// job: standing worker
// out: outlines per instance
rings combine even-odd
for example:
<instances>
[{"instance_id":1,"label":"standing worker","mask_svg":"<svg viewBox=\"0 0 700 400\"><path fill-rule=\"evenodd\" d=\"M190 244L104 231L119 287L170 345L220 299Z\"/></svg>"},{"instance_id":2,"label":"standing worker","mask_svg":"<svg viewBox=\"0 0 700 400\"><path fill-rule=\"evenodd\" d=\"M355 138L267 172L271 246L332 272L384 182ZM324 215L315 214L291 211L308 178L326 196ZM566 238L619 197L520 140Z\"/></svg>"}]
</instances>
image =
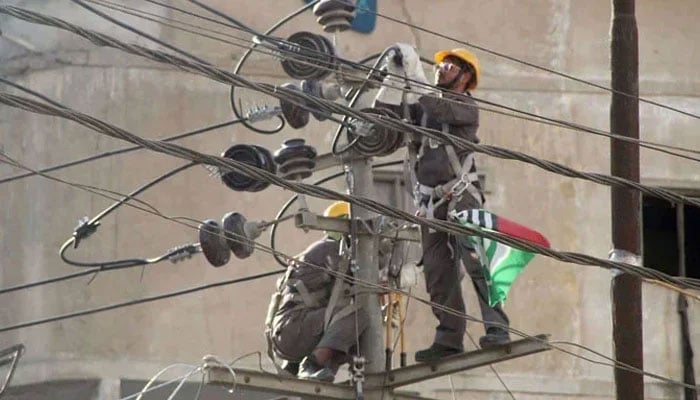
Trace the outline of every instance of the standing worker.
<instances>
[{"instance_id":1,"label":"standing worker","mask_svg":"<svg viewBox=\"0 0 700 400\"><path fill-rule=\"evenodd\" d=\"M290 262L286 274L278 284L278 292L274 295L266 324L269 350L284 361L284 369L300 378L332 382L340 365L350 361L358 338L367 327L367 315L353 303L348 283L338 276L348 273L348 260L340 254L345 239L342 234L330 233L313 244ZM323 212L326 217L340 218L349 216L349 203L336 201Z\"/></svg>"},{"instance_id":2,"label":"standing worker","mask_svg":"<svg viewBox=\"0 0 700 400\"><path fill-rule=\"evenodd\" d=\"M469 93L479 85L480 69L477 58L466 49L443 50L436 53L434 59L436 64L435 85L441 90L434 92L428 87L418 54L412 46L400 43L392 46L393 54L389 53L386 76L375 100L375 107L389 108L414 124L478 143L477 131L479 123L478 106ZM478 340L482 349L509 343L508 318L500 304L495 307L489 306L487 285L478 255L466 237L458 237L423 227L422 232L422 253L427 290L432 302L464 314L465 308L460 282L462 263L473 282L487 333ZM409 163L414 184L414 198L420 215L425 217L446 220L449 212L481 208L484 200L477 175L474 152L456 148L452 144L424 137L411 141L409 145ZM429 348L416 352L415 359L419 362L431 361L464 352L463 340L466 329L466 318L433 307L432 311L439 321L433 343Z\"/></svg>"}]
</instances>

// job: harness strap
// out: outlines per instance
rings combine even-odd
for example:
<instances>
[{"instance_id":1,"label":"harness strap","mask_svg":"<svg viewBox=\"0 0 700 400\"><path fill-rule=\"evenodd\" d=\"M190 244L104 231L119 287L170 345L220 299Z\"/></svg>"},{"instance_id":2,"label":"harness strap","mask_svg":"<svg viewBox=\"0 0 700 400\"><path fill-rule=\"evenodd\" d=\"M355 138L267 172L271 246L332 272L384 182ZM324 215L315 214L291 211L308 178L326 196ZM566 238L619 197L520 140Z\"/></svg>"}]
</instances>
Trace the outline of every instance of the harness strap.
<instances>
[{"instance_id":1,"label":"harness strap","mask_svg":"<svg viewBox=\"0 0 700 400\"><path fill-rule=\"evenodd\" d=\"M321 289L310 293L303 281L297 280L290 286L294 288L297 292L304 304L309 308L316 307L320 307L320 301L325 295L325 290ZM294 293L292 293L292 298L294 298ZM288 293L285 297L290 295Z\"/></svg>"},{"instance_id":2,"label":"harness strap","mask_svg":"<svg viewBox=\"0 0 700 400\"><path fill-rule=\"evenodd\" d=\"M275 346L272 338L273 334L273 323L274 317L277 313L282 296L282 290L286 283L288 281L293 270L293 266L289 266L285 274L277 283L277 291L272 295L270 303L268 307L268 311L265 322L265 328L264 335L266 339L267 349L267 355L279 375L285 374L287 372L276 362L275 353L276 346Z\"/></svg>"},{"instance_id":3,"label":"harness strap","mask_svg":"<svg viewBox=\"0 0 700 400\"><path fill-rule=\"evenodd\" d=\"M330 324L333 317L333 312L338 302L339 298L343 291L345 283L341 277L336 277L331 291L331 295L327 306L324 315L324 332ZM341 259L339 265L338 272L342 274L346 274L349 266L349 258L344 255Z\"/></svg>"}]
</instances>

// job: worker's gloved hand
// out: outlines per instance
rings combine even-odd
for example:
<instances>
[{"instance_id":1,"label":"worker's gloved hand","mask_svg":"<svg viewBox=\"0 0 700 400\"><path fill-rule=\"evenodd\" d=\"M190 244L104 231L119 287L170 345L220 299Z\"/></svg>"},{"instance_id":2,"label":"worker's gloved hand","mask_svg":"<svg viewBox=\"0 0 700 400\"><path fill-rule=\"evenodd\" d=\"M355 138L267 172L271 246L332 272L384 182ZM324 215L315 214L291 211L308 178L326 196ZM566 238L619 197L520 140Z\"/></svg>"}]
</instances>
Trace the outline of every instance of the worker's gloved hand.
<instances>
[{"instance_id":1,"label":"worker's gloved hand","mask_svg":"<svg viewBox=\"0 0 700 400\"><path fill-rule=\"evenodd\" d=\"M399 105L403 101L409 104L413 104L417 103L419 97L430 92L425 86L430 86L425 76L419 55L414 47L405 43L397 43L387 48L387 53L386 68L388 73L387 77L382 81L384 86L380 91L377 100L394 105ZM398 88L402 93L399 94Z\"/></svg>"}]
</instances>

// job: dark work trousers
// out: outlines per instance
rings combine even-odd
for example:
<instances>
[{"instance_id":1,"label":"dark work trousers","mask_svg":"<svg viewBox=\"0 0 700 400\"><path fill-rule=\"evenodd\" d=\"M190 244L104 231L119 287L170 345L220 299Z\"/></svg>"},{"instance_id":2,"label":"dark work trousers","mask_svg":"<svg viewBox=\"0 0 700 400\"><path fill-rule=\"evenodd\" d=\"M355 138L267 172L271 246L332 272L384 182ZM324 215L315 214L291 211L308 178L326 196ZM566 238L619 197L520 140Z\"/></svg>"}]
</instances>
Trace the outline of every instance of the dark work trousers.
<instances>
[{"instance_id":1,"label":"dark work trousers","mask_svg":"<svg viewBox=\"0 0 700 400\"><path fill-rule=\"evenodd\" d=\"M461 314L465 314L465 305L461 289L460 278L460 269L463 262L467 273L472 280L478 299L482 317L485 322L485 329L494 326L507 327L509 322L507 317L500 305L494 308L490 307L488 301L488 289L481 265L474 253L473 247L467 238L457 238L453 235L423 227L422 232L423 264L426 286L432 302L451 309ZM432 311L439 321L436 331L434 342L454 349L463 349L463 340L466 329L466 318L433 307ZM463 199L456 204L456 210L461 210L478 207L478 203L468 194L464 192ZM434 211L435 218L445 220L447 212L447 205L442 205Z\"/></svg>"}]
</instances>

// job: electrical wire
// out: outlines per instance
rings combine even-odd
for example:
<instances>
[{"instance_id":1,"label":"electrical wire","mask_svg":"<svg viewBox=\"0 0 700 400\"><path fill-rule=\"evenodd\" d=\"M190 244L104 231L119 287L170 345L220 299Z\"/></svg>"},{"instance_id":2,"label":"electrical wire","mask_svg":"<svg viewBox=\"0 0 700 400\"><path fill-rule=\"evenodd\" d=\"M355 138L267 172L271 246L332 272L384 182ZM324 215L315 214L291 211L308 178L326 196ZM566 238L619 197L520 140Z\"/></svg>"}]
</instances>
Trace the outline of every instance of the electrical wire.
<instances>
[{"instance_id":1,"label":"electrical wire","mask_svg":"<svg viewBox=\"0 0 700 400\"><path fill-rule=\"evenodd\" d=\"M647 141L616 134L575 123L539 115L472 96L475 101L511 111L522 115L513 114L479 106L477 108L490 112L520 119L598 135L616 139L624 142L639 143L640 147L685 159L693 161L700 162L699 158L673 152L664 149L676 150L700 154L700 151L686 148ZM253 48L168 24L163 23L152 18L144 17L137 14L155 15L125 6L117 6L105 0L84 0L90 2L153 21L158 22L170 27L224 42L247 49L246 55L253 50L273 56L276 54L255 49L258 43L253 42ZM347 151L360 139L356 136L342 149L338 151L337 146L341 131L347 127L347 116L345 116L342 123L334 118L329 118L340 124L333 142L332 150L334 155L339 155ZM313 58L294 53L295 58L308 58L308 61L294 60L297 62L332 71L342 76L344 73L312 62ZM275 133L282 129L285 119L278 115L282 122L279 126L271 131L262 130L244 121L244 125L257 132L267 134ZM336 57L336 59L354 67L368 68L361 63L355 63ZM435 86L400 77L408 82L435 89ZM362 87L356 93L350 106L354 104L355 98L359 96L369 79L365 79ZM236 108L232 96L232 106L235 114L241 116L240 112ZM298 12L288 16L280 22L285 22L297 15ZM375 67L369 68L368 77L379 69ZM154 2L165 7L172 8L182 12L187 12L178 8ZM251 40L228 35L246 43ZM236 26L223 24L234 29L241 29ZM406 93L420 93L408 89ZM166 17L160 17L169 20L174 20ZM231 92L236 91L234 85ZM278 50L289 53L283 49ZM136 29L130 29L138 33ZM448 98L447 101L455 101ZM206 29L197 26L193 25L201 29ZM275 28L282 25L278 24Z\"/></svg>"},{"instance_id":2,"label":"electrical wire","mask_svg":"<svg viewBox=\"0 0 700 400\"><path fill-rule=\"evenodd\" d=\"M479 103L487 104L524 115L516 115L492 109L481 107L477 107L483 110L507 116L540 123L598 135L616 139L627 142L638 143L645 148L667 154L695 161L700 161L700 159L668 151L663 150L664 148L673 150L677 150L700 154L700 150L689 149L678 146L669 145L632 138L579 124L540 115L489 101L478 97L472 96L473 99ZM276 57L276 53L265 52L255 48L259 44L253 41L251 47L244 46L239 44L171 25L165 24L167 26L194 34L228 43L238 47L245 47L247 50L246 55L242 61L247 60L247 54L251 51L255 51ZM309 56L294 53L295 61L304 64L314 66L317 68L335 72L341 76L346 74L332 68L314 63L313 55ZM380 72L376 65L373 67L367 67L361 62L357 63L337 57L336 60L344 64L360 70L366 71L370 74ZM107 0L84 0L91 2L136 16L140 13L148 15L155 15L124 6L118 8L100 3ZM432 89L438 89L433 85L426 85L425 83L399 77L419 86L428 87ZM165 7L177 10L183 12L187 11L161 3L154 2ZM252 42L248 39L227 35L241 41L249 43ZM281 22L285 22L297 15L298 12L288 16ZM340 150L333 154L339 154L348 150L353 144L349 144L346 149ZM241 114L235 109L235 101L232 100L232 105L237 116ZM277 51L284 53L292 53L280 47ZM234 25L221 24L234 29L241 29ZM310 53L320 53L320 52L309 48ZM289 43L276 38L273 40L283 43ZM269 32L260 36L270 39L267 35ZM151 18L141 17L153 21L160 22ZM206 29L191 24L186 24L202 29ZM410 93L421 93L410 90L407 91ZM168 20L174 20L166 17L159 17ZM131 12L122 10L130 8ZM370 57L370 59L377 58L374 56ZM262 133L274 133L272 132L259 132ZM235 91L235 85L231 87ZM382 71L383 75L388 73ZM432 64L431 60L426 61ZM186 12L191 15L193 13ZM234 73L238 73L237 69Z\"/></svg>"},{"instance_id":3,"label":"electrical wire","mask_svg":"<svg viewBox=\"0 0 700 400\"><path fill-rule=\"evenodd\" d=\"M641 97L637 94L628 93L605 86L594 83L581 78L545 67L490 49L486 47L458 39L436 31L430 30L403 20L398 19L358 5L357 9L361 10L399 24L445 39L450 40L456 43L470 47L498 57L502 58L558 76L580 83L616 94L635 99L642 102L682 114L693 118L700 119L700 115Z\"/></svg>"},{"instance_id":4,"label":"electrical wire","mask_svg":"<svg viewBox=\"0 0 700 400\"><path fill-rule=\"evenodd\" d=\"M84 262L69 259L66 255L67 250L72 246L77 248L82 239L86 238L94 233L99 225L101 220L113 212L125 203L147 190L171 177L198 164L191 162L175 168L141 186L111 205L106 208L91 219L83 223L74 231L73 236L64 242L59 251L60 258L65 262L70 265L78 267L85 267L92 268L97 267L107 269L131 267L157 263L169 259L174 256L183 253L183 248L179 247L173 249L160 256L153 258L136 258L117 260L94 262ZM190 245L184 249L187 253L192 254L201 251L194 245Z\"/></svg>"},{"instance_id":5,"label":"electrical wire","mask_svg":"<svg viewBox=\"0 0 700 400\"><path fill-rule=\"evenodd\" d=\"M599 261L597 262L602 262L602 265L611 264L615 268L621 269L623 270L629 267L625 264L617 263L613 263L609 261L605 260L598 260L593 258L589 258ZM487 236L482 232L475 232L465 228L466 227L461 227L462 230L458 229L451 233L464 234L471 234L482 235ZM439 221L426 221L424 220L421 222L421 219L418 219L418 221L414 221L412 222L420 223L427 225L435 224ZM664 274L657 273L656 271L645 271L653 276L660 276L665 278ZM374 211L382 212L386 212L372 207L376 207L376 205L372 205L368 207ZM566 258L557 258L557 256L561 257L561 253L557 252L553 252L557 255L553 257L562 260L566 260ZM670 281L674 281L678 284L684 285L683 280L675 280L671 279ZM340 197L339 199L347 201L353 201L353 199L346 197ZM409 214L404 213L403 218L407 219L404 217L415 218ZM587 259L589 256L581 255L577 255L574 253L567 253L569 254L573 254L577 256L582 256ZM505 242L509 245L508 240L505 240L505 238L501 238L500 242L501 241ZM635 269L640 267L635 267L628 271L633 273ZM537 250L528 249L531 251L538 252ZM399 213L398 219L402 217ZM546 252L542 252L539 254L546 254ZM448 228L451 223L447 223ZM496 240L498 241L500 240L496 238L492 240ZM334 197L325 197L333 199ZM642 276L644 275L644 272L641 272ZM230 163L230 160L226 160L226 161ZM643 267L640 271L644 271ZM321 194L322 198L325 195ZM687 288L688 283L685 283ZM639 275L640 273L638 270L637 272ZM325 196L329 196L326 193ZM366 199L362 199L363 202ZM283 181L284 183L288 183ZM281 182L277 182L278 184ZM358 199L354 199L356 201ZM580 259L579 262L580 264Z\"/></svg>"},{"instance_id":6,"label":"electrical wire","mask_svg":"<svg viewBox=\"0 0 700 400\"><path fill-rule=\"evenodd\" d=\"M131 395L117 399L120 400L130 400L135 399L141 394L145 394L156 390L170 385L180 381L183 378L187 375L184 375L179 377L151 387L142 389L139 393L135 393Z\"/></svg>"},{"instance_id":7,"label":"electrical wire","mask_svg":"<svg viewBox=\"0 0 700 400\"><path fill-rule=\"evenodd\" d=\"M618 368L645 375L670 383L687 387L693 387L682 382L673 380L656 374L650 373L617 361L585 346L569 342L558 342L548 343L539 338L527 334L518 330L508 327L509 331L519 336L542 342L548 344L552 348L575 357L597 364ZM442 310L453 315L458 316L467 320L483 324L484 321L452 309L432 302L413 295L409 292L398 290L392 290L422 303ZM386 291L390 289L374 283L362 281L350 275L341 273L307 262L307 264L339 278L345 279L352 283L356 283L363 286ZM571 344L592 353L604 359L612 361L612 364L597 361L556 346L559 343ZM181 224L187 225L173 218L158 214L150 209L142 208L133 204L127 203L127 205ZM91 190L82 185L77 184L64 181L57 178L42 174L46 178L58 181L73 186L82 190ZM276 252L272 249L264 246L254 241L256 248L261 247L267 252ZM91 314L96 312L105 311L104 306L99 309L85 310ZM51 322L56 319L50 318L42 320L40 323L44 323ZM19 329L24 326L15 325L12 329ZM106 196L98 191L96 194ZM238 236L228 232L227 235ZM123 304L130 305L131 301ZM284 269L276 272L282 273ZM39 323L33 323L34 326ZM198 221L193 219L189 220Z\"/></svg>"},{"instance_id":8,"label":"electrical wire","mask_svg":"<svg viewBox=\"0 0 700 400\"><path fill-rule=\"evenodd\" d=\"M315 0L306 5L279 21L265 32L266 36L273 33L288 21L314 6L319 0ZM258 46L254 42L249 49L242 55L234 69L234 74L239 73L247 59L249 58L253 50ZM283 117L280 117L280 125L275 129L269 131L258 128L250 124L245 124L248 128L256 132L266 134L272 134L281 131L284 127L286 123ZM230 95L230 99L231 105L234 115L239 116L240 112L236 106L235 95L236 86L231 84Z\"/></svg>"},{"instance_id":9,"label":"electrical wire","mask_svg":"<svg viewBox=\"0 0 700 400\"><path fill-rule=\"evenodd\" d=\"M419 217L369 199L351 196L316 186L290 182L268 172L234 160L211 156L171 143L158 142L142 138L99 120L66 108L58 108L18 96L0 93L0 103L39 113L67 118L107 135L141 145L152 150L192 161L214 166L227 171L236 171L252 178L266 181L289 190L331 200L340 200L355 203L371 211L454 234L463 235L476 235L500 242L510 246L556 259L581 265L593 265L637 274L642 277L656 279L676 284L682 287L694 287L680 278L672 277L650 268L601 259L583 254L557 251L495 232L481 230L447 221L433 220Z\"/></svg>"},{"instance_id":10,"label":"electrical wire","mask_svg":"<svg viewBox=\"0 0 700 400\"><path fill-rule=\"evenodd\" d=\"M43 168L37 171L44 173L52 172L79 165L101 159L113 156L127 153L142 149L140 146L132 146L116 150L108 151L72 161ZM178 140L214 130L238 124L242 122L241 120L232 120L221 123L208 126L191 131L160 139L161 141L168 142ZM20 174L3 178L0 178L0 184L2 184L29 177L38 175L38 173L30 172ZM22 88L22 90L26 90L27 88L19 85L15 85ZM47 98L43 98L50 100L49 102L55 105L53 101Z\"/></svg>"},{"instance_id":11,"label":"electrical wire","mask_svg":"<svg viewBox=\"0 0 700 400\"><path fill-rule=\"evenodd\" d=\"M481 153L500 158L520 161L535 165L545 170L566 176L579 178L602 184L638 190L643 193L671 201L700 206L700 201L679 195L669 190L649 187L620 177L594 173L582 173L558 163L540 159L521 153L493 146L475 144L463 138L447 135L438 130L416 127L405 122L360 112L345 106L288 89L267 84L253 82L210 65L188 61L173 55L135 45L127 44L103 34L83 29L61 20L11 6L0 6L0 12L12 15L25 20L66 29L87 38L97 45L112 47L156 61L171 64L183 70L202 74L218 81L250 88L285 100L302 99L310 106L316 105L323 109L333 112L348 114L360 119L386 127L416 133L447 142L464 149Z\"/></svg>"},{"instance_id":12,"label":"electrical wire","mask_svg":"<svg viewBox=\"0 0 700 400\"><path fill-rule=\"evenodd\" d=\"M83 310L45 318L38 319L4 327L0 327L0 333L26 328L52 322L75 318L102 312L151 302L176 297L183 295L210 289L246 282L280 274L286 271L282 269L263 273L255 274L239 278L221 281L217 282L153 296L149 296L134 300L112 304L95 308Z\"/></svg>"},{"instance_id":13,"label":"electrical wire","mask_svg":"<svg viewBox=\"0 0 700 400\"><path fill-rule=\"evenodd\" d=\"M151 378L140 392L136 396L136 400L141 400L144 394L154 389L150 387L159 377L169 370L173 368L185 366L191 369L182 377L177 379L180 383L179 388L183 382L195 373L202 371L202 367L193 365L180 363L176 363L167 366L162 369Z\"/></svg>"}]
</instances>

